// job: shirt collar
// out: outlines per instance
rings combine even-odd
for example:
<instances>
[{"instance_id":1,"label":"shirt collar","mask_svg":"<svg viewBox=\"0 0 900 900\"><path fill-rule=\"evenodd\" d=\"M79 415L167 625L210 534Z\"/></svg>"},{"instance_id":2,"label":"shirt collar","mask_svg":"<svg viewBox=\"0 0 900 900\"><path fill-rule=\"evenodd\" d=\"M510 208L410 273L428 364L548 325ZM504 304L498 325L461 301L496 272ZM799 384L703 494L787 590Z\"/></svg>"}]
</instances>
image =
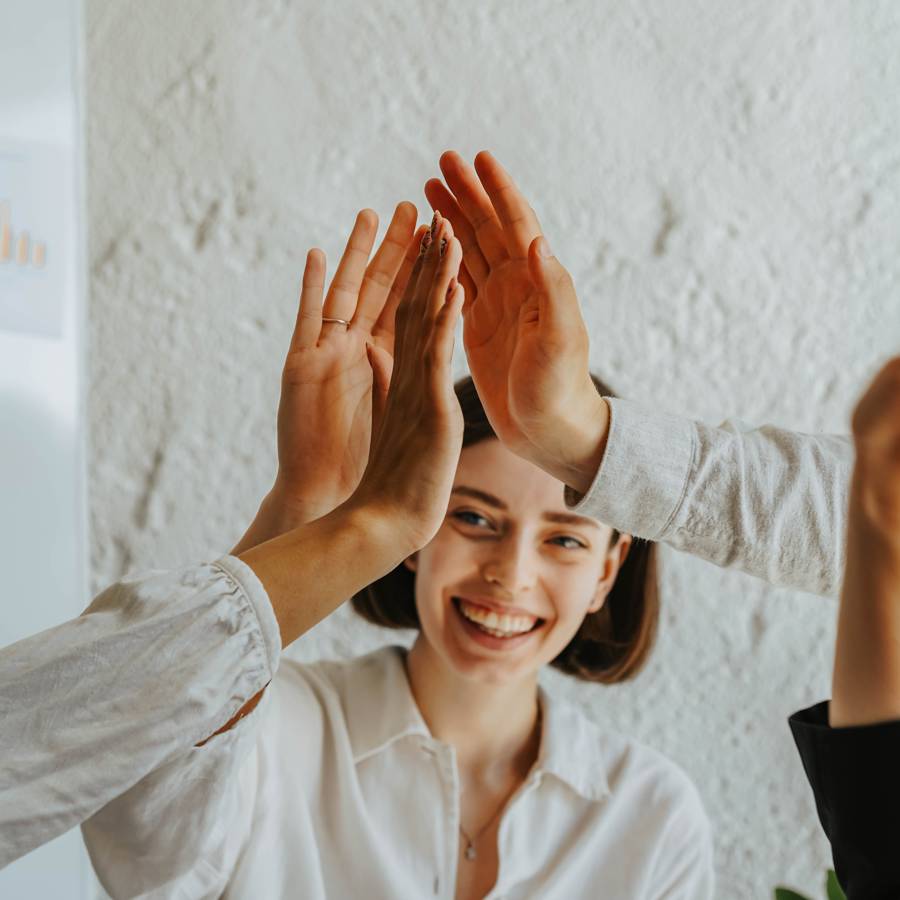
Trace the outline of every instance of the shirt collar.
<instances>
[{"instance_id":1,"label":"shirt collar","mask_svg":"<svg viewBox=\"0 0 900 900\"><path fill-rule=\"evenodd\" d=\"M346 689L344 700L348 732L355 764L372 755L385 749L396 741L408 735L420 735L431 739L430 732L414 700L406 673L404 658L407 651L402 645L389 645L358 658L348 667Z\"/></svg>"},{"instance_id":2,"label":"shirt collar","mask_svg":"<svg viewBox=\"0 0 900 900\"><path fill-rule=\"evenodd\" d=\"M538 689L542 715L541 742L535 769L553 776L566 784L577 793L590 801L599 801L611 794L606 774L606 765L601 753L602 741L599 727L572 705L549 694L540 684Z\"/></svg>"},{"instance_id":3,"label":"shirt collar","mask_svg":"<svg viewBox=\"0 0 900 900\"><path fill-rule=\"evenodd\" d=\"M387 748L399 739L413 734L434 740L414 700L406 672L404 659L407 649L400 645L389 645L358 658L348 669L344 699L348 732L355 764ZM542 731L538 759L531 775L548 774L563 782L582 797L592 801L603 800L610 792L600 751L599 728L573 706L551 695L539 685L539 701L542 713Z\"/></svg>"}]
</instances>

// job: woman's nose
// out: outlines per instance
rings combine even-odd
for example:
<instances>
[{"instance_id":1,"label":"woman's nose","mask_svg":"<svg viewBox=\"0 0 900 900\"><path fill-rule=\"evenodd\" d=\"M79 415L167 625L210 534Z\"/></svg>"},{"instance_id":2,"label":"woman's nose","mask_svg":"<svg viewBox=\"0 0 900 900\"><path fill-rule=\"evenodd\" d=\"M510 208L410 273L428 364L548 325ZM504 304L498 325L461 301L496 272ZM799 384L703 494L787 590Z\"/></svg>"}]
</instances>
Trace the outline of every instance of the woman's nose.
<instances>
[{"instance_id":1,"label":"woman's nose","mask_svg":"<svg viewBox=\"0 0 900 900\"><path fill-rule=\"evenodd\" d=\"M496 543L482 565L482 576L487 582L495 584L512 594L518 594L534 587L536 576L534 563L525 547L515 540L503 540Z\"/></svg>"}]
</instances>

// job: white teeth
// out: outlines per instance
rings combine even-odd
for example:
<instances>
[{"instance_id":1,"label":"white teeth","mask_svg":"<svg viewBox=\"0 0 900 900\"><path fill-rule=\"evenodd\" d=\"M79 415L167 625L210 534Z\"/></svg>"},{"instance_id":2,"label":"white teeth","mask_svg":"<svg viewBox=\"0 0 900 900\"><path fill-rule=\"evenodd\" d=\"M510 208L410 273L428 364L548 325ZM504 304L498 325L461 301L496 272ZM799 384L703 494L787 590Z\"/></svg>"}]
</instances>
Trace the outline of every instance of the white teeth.
<instances>
[{"instance_id":1,"label":"white teeth","mask_svg":"<svg viewBox=\"0 0 900 900\"><path fill-rule=\"evenodd\" d=\"M487 631L495 636L503 637L526 632L531 630L537 620L536 616L532 617L501 615L477 606L469 604L463 600L459 600L459 607L463 615L468 619L483 627Z\"/></svg>"}]
</instances>

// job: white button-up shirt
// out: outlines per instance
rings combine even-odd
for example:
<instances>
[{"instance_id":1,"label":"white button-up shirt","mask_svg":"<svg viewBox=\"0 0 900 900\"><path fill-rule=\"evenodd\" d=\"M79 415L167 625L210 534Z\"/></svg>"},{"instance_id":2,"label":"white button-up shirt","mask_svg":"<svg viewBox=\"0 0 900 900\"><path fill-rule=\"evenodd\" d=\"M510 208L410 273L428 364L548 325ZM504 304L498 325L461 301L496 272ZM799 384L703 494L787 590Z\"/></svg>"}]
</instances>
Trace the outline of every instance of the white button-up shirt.
<instances>
[{"instance_id":1,"label":"white button-up shirt","mask_svg":"<svg viewBox=\"0 0 900 900\"><path fill-rule=\"evenodd\" d=\"M242 898L329 900L364 898L454 898L460 819L459 776L453 747L432 738L410 692L401 646L390 646L351 661L302 664L285 658L259 706L233 729L182 755L146 778L83 825L83 832L96 872L113 897ZM695 789L674 763L638 743L604 731L574 708L541 690L542 736L538 761L503 813L498 834L499 872L491 897L551 900L601 896L610 900L698 899L712 897L713 873L710 829Z\"/></svg>"}]
</instances>

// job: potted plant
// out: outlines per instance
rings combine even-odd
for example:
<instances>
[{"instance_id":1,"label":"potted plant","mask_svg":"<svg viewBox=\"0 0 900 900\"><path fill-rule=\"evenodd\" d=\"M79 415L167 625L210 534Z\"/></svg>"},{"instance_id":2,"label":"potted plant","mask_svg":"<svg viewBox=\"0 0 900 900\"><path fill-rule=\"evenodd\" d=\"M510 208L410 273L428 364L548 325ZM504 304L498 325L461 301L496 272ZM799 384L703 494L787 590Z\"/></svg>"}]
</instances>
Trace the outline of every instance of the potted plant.
<instances>
[{"instance_id":1,"label":"potted plant","mask_svg":"<svg viewBox=\"0 0 900 900\"><path fill-rule=\"evenodd\" d=\"M837 879L836 874L833 870L828 870L826 877L826 892L827 900L847 900L846 896ZM779 886L775 888L774 896L776 900L812 900L808 898L788 888Z\"/></svg>"}]
</instances>

